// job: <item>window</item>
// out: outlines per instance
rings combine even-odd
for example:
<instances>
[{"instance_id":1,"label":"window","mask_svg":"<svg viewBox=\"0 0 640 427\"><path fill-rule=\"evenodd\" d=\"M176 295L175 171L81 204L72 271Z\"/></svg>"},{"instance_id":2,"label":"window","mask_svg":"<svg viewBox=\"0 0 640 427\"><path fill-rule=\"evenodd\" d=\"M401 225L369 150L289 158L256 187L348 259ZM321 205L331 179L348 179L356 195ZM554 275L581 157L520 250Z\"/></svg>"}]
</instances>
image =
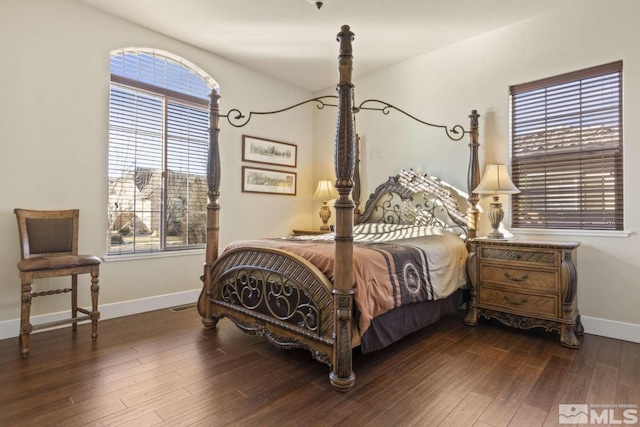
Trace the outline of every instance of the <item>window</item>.
<instances>
[{"instance_id":1,"label":"window","mask_svg":"<svg viewBox=\"0 0 640 427\"><path fill-rule=\"evenodd\" d=\"M206 236L206 215L207 193L206 176L209 118L208 104L211 91L217 85L210 77L193 65L166 52L140 49L126 49L112 52L110 64L111 72L109 120L108 199L108 255L139 253L199 248L204 247Z\"/></svg>"},{"instance_id":2,"label":"window","mask_svg":"<svg viewBox=\"0 0 640 427\"><path fill-rule=\"evenodd\" d=\"M622 132L622 61L609 64L529 83L511 87L511 133L512 179L521 192L512 198L512 227L519 228L605 230L623 230L623 155Z\"/></svg>"}]
</instances>

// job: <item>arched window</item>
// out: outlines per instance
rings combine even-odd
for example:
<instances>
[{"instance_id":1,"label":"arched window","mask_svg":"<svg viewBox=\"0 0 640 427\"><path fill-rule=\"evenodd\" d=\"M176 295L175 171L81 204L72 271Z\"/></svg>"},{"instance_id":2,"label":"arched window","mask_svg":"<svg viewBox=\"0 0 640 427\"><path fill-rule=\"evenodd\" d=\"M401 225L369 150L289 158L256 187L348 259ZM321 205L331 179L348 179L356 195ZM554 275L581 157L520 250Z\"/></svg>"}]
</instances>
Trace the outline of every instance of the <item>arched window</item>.
<instances>
[{"instance_id":1,"label":"arched window","mask_svg":"<svg viewBox=\"0 0 640 427\"><path fill-rule=\"evenodd\" d=\"M109 120L108 204L108 255L113 255L191 249L204 247L206 235L206 213L207 195L206 176L209 118L208 108L210 91L218 86L216 82L198 67L170 53L152 49L130 48L112 51L110 64L111 74Z\"/></svg>"}]
</instances>

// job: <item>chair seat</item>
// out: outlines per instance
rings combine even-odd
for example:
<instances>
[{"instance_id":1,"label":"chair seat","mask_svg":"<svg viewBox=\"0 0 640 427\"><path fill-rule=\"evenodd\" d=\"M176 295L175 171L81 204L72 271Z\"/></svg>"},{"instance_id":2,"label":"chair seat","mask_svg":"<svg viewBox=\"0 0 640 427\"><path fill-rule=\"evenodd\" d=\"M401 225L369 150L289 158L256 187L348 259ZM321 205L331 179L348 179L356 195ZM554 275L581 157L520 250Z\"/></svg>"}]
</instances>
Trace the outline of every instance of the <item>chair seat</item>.
<instances>
[{"instance_id":1,"label":"chair seat","mask_svg":"<svg viewBox=\"0 0 640 427\"><path fill-rule=\"evenodd\" d=\"M20 272L26 272L51 269L57 269L79 267L95 265L100 264L100 260L97 256L83 255L61 255L59 256L45 256L22 260L17 263L17 266Z\"/></svg>"}]
</instances>

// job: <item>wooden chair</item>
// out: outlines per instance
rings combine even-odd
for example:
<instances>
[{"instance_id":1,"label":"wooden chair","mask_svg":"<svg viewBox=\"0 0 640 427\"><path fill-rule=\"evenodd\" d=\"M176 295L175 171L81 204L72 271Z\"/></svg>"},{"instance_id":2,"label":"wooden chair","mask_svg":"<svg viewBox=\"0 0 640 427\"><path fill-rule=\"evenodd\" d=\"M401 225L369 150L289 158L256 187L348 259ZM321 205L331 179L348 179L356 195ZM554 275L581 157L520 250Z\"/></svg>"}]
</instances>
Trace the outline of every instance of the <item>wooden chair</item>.
<instances>
[{"instance_id":1,"label":"wooden chair","mask_svg":"<svg viewBox=\"0 0 640 427\"><path fill-rule=\"evenodd\" d=\"M24 359L29 356L29 337L32 330L42 329L72 323L75 332L79 321L92 320L92 341L97 340L97 325L100 314L98 310L98 299L99 289L98 282L100 259L94 256L78 255L78 238L79 210L39 211L35 210L15 209L18 225L21 248L21 260L17 263L22 287L20 333L21 354ZM30 321L31 298L71 292L71 318L31 326ZM71 275L71 288L58 289L40 292L31 292L34 279L55 277ZM77 302L77 274L91 274L91 294L92 306L91 311L78 307ZM78 318L78 312L85 314Z\"/></svg>"}]
</instances>

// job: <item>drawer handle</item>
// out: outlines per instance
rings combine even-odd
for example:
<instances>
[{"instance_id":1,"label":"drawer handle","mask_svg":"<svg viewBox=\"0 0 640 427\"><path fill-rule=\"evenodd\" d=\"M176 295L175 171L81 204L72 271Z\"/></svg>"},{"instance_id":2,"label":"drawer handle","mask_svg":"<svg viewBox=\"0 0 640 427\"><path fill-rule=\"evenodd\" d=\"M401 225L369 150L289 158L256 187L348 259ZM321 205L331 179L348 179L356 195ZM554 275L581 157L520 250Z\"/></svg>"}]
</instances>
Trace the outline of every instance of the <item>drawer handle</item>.
<instances>
[{"instance_id":1,"label":"drawer handle","mask_svg":"<svg viewBox=\"0 0 640 427\"><path fill-rule=\"evenodd\" d=\"M516 305L522 305L526 303L527 301L526 297L525 299L524 297L520 302L516 301L511 301L507 295L506 296L505 294L504 299L511 304Z\"/></svg>"},{"instance_id":2,"label":"drawer handle","mask_svg":"<svg viewBox=\"0 0 640 427\"><path fill-rule=\"evenodd\" d=\"M528 274L525 273L523 274L519 277L512 277L508 272L504 272L505 277L510 280L513 281L520 282L518 281L523 281L528 278Z\"/></svg>"}]
</instances>

